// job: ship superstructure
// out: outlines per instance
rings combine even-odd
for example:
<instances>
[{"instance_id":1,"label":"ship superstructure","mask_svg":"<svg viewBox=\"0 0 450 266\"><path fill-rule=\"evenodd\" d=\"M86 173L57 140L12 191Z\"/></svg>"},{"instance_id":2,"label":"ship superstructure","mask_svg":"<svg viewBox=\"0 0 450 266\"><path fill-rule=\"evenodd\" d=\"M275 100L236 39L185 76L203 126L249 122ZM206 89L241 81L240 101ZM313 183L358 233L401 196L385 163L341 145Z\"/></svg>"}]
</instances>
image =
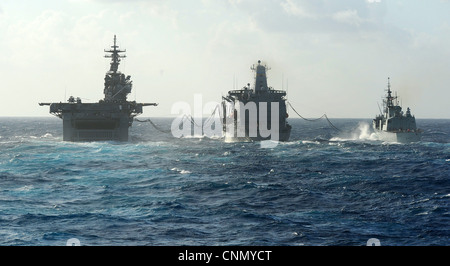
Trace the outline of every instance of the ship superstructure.
<instances>
[{"instance_id":1,"label":"ship superstructure","mask_svg":"<svg viewBox=\"0 0 450 266\"><path fill-rule=\"evenodd\" d=\"M240 90L229 90L227 96L223 97L222 104L223 118L222 116L223 134L226 140L235 141L271 140L280 141L286 141L290 138L291 127L287 121L288 114L286 108L286 91L282 90L276 90L268 86L266 72L270 69L259 60L257 64L252 66L251 69L254 73L254 84L252 87L248 84Z\"/></svg>"},{"instance_id":2,"label":"ship superstructure","mask_svg":"<svg viewBox=\"0 0 450 266\"><path fill-rule=\"evenodd\" d=\"M111 49L104 50L106 58L111 58L110 69L106 74L104 80L104 98L97 103L83 103L79 97L70 96L67 103L39 103L40 106L46 105L50 105L50 113L62 119L63 121L63 141L96 141L105 140L128 141L129 137L129 128L132 125L134 117L143 113L143 106L156 106L156 103L136 103L136 101L127 101L127 95L132 91L132 85L131 76L126 76L118 70L121 59L127 57L123 54L127 50L120 50L116 43L116 36L114 36L114 43Z\"/></svg>"},{"instance_id":3,"label":"ship superstructure","mask_svg":"<svg viewBox=\"0 0 450 266\"><path fill-rule=\"evenodd\" d=\"M404 143L421 141L422 131L417 128L415 117L411 113L409 106L405 114L404 114L401 107L398 103L398 97L392 95L390 82L390 78L388 78L388 85L387 94L383 101L383 113L377 116L373 120L373 128L379 139L387 141Z\"/></svg>"}]
</instances>

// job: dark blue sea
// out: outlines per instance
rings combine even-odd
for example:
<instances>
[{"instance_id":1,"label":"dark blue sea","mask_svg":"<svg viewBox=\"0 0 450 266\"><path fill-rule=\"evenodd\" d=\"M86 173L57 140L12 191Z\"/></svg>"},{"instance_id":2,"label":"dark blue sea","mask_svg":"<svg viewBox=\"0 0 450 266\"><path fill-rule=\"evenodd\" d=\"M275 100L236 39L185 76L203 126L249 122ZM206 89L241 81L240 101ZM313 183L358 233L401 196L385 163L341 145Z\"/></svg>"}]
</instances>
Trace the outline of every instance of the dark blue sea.
<instances>
[{"instance_id":1,"label":"dark blue sea","mask_svg":"<svg viewBox=\"0 0 450 266\"><path fill-rule=\"evenodd\" d=\"M342 131L337 131L325 121L310 122L299 119L288 119L293 128L290 141L268 148L262 148L259 142L226 143L222 139L197 136L186 138L175 138L147 123L134 122L130 131L131 139L128 143L112 142L71 143L62 141L62 121L55 117L40 118L0 118L0 245L40 245L65 246L69 239L78 239L82 245L248 245L279 246L339 245L364 246L370 238L377 238L382 246L450 245L450 120L417 119L418 126L425 131L421 142L410 144L389 143L377 140L371 132L370 119L331 119L332 123ZM173 119L156 117L153 121L160 129L169 129Z\"/></svg>"}]
</instances>

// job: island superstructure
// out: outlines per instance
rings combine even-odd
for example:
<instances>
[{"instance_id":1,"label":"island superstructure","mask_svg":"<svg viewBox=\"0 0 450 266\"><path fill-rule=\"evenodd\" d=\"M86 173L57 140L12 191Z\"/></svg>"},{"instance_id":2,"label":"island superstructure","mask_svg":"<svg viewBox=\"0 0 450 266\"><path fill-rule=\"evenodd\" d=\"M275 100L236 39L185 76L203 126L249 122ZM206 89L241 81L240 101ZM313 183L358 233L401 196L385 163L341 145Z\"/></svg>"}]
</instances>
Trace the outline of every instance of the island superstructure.
<instances>
[{"instance_id":1,"label":"island superstructure","mask_svg":"<svg viewBox=\"0 0 450 266\"><path fill-rule=\"evenodd\" d=\"M291 128L287 121L288 114L286 108L286 91L282 90L276 90L268 86L266 73L269 68L259 60L257 64L252 66L251 69L254 73L254 84L251 88L249 83L248 85L239 90L230 90L226 96L222 97L222 115L223 134L228 141L246 141L265 140L288 141L290 136Z\"/></svg>"},{"instance_id":2,"label":"island superstructure","mask_svg":"<svg viewBox=\"0 0 450 266\"><path fill-rule=\"evenodd\" d=\"M404 143L421 141L422 131L417 128L415 117L412 115L409 106L407 109L406 114L403 113L402 108L398 103L398 97L392 95L390 80L388 77L388 87L386 96L383 100L383 113L377 115L373 121L373 128L379 139L386 141Z\"/></svg>"},{"instance_id":3,"label":"island superstructure","mask_svg":"<svg viewBox=\"0 0 450 266\"><path fill-rule=\"evenodd\" d=\"M138 115L143 113L143 106L156 106L156 103L138 103L135 101L127 101L127 95L132 91L132 85L131 76L126 76L118 70L121 59L127 56L123 54L127 50L120 50L116 42L116 37L114 34L114 43L111 49L104 50L106 58L111 58L110 69L106 73L104 80L104 98L97 103L86 103L82 102L80 97L69 96L67 103L39 103L40 106L46 105L50 105L50 113L62 119L63 121L63 141L101 141L105 140L122 141L129 141L129 129L132 125L134 118Z\"/></svg>"}]
</instances>

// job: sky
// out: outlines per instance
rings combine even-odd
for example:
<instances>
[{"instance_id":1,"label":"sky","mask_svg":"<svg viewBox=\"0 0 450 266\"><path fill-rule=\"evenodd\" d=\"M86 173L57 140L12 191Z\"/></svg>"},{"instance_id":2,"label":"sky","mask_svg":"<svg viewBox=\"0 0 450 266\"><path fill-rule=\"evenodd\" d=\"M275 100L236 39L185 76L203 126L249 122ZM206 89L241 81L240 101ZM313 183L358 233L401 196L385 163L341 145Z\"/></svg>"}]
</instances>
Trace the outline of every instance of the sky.
<instances>
[{"instance_id":1,"label":"sky","mask_svg":"<svg viewBox=\"0 0 450 266\"><path fill-rule=\"evenodd\" d=\"M268 82L272 88L287 90L288 100L302 116L314 118L326 113L329 118L372 118L379 113L377 104L381 104L390 77L392 90L397 92L403 108L410 107L416 118L450 118L450 0L187 0L1 0L0 5L0 49L2 56L0 63L0 116L50 116L48 106L39 106L38 102L64 102L72 95L86 102L96 102L103 98L104 75L109 68L109 59L104 58L104 49L110 49L114 34L121 49L126 49L127 58L122 61L119 70L133 79L133 90L127 99L145 103L156 102L158 107L145 107L143 117L175 117L172 108L177 102L186 102L194 108L194 98L201 96L202 103L217 102L230 90L243 88L247 83L253 83L253 73L249 68L259 60L269 65ZM213 111L205 110L205 117Z\"/></svg>"}]
</instances>

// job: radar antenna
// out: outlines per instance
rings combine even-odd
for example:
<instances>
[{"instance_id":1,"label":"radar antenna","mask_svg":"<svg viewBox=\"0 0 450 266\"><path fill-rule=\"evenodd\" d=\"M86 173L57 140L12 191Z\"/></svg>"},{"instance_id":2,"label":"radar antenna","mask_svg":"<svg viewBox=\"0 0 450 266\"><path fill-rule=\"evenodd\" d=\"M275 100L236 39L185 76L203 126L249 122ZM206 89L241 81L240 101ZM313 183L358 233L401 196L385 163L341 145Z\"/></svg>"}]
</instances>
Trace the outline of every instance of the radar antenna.
<instances>
[{"instance_id":1,"label":"radar antenna","mask_svg":"<svg viewBox=\"0 0 450 266\"><path fill-rule=\"evenodd\" d=\"M118 67L122 58L126 58L126 55L122 55L119 53L123 53L127 51L125 50L118 50L119 46L116 45L116 35L114 35L114 45L110 47L114 49L106 50L105 48L104 52L108 53L112 53L104 56L106 58L112 58L111 63L110 72L115 73L117 73Z\"/></svg>"},{"instance_id":2,"label":"radar antenna","mask_svg":"<svg viewBox=\"0 0 450 266\"><path fill-rule=\"evenodd\" d=\"M392 94L390 82L390 77L388 77L388 88L387 92L388 94L386 98L386 107L392 107L394 106L393 101L395 99L397 99L397 97L393 97Z\"/></svg>"}]
</instances>

